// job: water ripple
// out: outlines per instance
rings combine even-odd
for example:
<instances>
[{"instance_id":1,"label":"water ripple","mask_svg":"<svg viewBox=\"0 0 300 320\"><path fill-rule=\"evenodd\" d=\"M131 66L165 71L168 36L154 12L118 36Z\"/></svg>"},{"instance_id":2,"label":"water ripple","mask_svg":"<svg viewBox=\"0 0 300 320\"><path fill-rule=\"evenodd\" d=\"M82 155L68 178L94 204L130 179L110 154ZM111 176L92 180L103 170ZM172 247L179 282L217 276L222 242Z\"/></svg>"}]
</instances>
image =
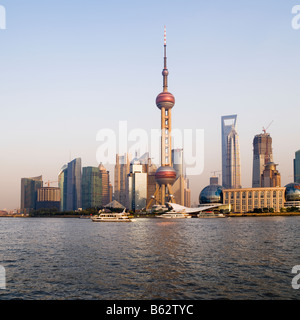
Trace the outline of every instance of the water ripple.
<instances>
[{"instance_id":1,"label":"water ripple","mask_svg":"<svg viewBox=\"0 0 300 320\"><path fill-rule=\"evenodd\" d=\"M199 219L191 219L179 221L162 221L158 219L139 219L133 224L106 224L94 223L85 219L1 219L0 232L1 245L0 252L0 264L6 268L7 289L0 291L0 299L133 299L158 299L162 300L179 299L299 299L299 293L291 287L292 274L291 270L294 265L300 264L300 237L298 233L300 225L300 217L273 218Z\"/></svg>"}]
</instances>

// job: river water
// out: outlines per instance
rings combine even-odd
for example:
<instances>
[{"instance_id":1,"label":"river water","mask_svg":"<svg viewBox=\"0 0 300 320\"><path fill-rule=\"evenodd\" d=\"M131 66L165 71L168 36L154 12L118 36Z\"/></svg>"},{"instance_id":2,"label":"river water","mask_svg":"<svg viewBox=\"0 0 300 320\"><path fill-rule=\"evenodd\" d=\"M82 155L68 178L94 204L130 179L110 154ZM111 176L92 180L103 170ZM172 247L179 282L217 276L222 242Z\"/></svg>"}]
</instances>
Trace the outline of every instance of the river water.
<instances>
[{"instance_id":1,"label":"river water","mask_svg":"<svg viewBox=\"0 0 300 320\"><path fill-rule=\"evenodd\" d=\"M61 299L142 300L164 299L181 300L245 299L249 300L266 299L300 299L300 290L292 289L292 267L300 264L300 217L244 217L220 219L183 219L173 220L142 218L132 223L94 223L88 219L58 218L0 218L0 266L5 268L6 289L0 289L0 299L53 300Z\"/></svg>"}]
</instances>

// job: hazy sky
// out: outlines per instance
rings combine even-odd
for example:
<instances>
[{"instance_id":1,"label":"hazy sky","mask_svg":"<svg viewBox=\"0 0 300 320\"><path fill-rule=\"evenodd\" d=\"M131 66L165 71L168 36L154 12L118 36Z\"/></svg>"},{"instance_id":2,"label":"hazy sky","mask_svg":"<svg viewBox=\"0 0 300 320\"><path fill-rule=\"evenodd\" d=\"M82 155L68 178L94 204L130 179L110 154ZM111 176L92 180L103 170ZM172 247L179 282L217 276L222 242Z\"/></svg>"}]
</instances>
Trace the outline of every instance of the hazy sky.
<instances>
[{"instance_id":1,"label":"hazy sky","mask_svg":"<svg viewBox=\"0 0 300 320\"><path fill-rule=\"evenodd\" d=\"M300 149L300 108L299 85L300 65L299 61L300 31L292 28L292 9L300 0L233 0L229 1L153 0L149 1L117 0L42 0L0 0L0 4L6 8L6 30L0 30L0 106L1 110L0 143L0 208L14 209L20 206L20 178L42 175L44 180L56 181L60 168L72 158L81 157L83 166L97 166L96 153L100 143L96 141L97 132L104 128L117 130L119 121L128 121L128 130L143 128L148 131L160 128L160 113L155 104L155 99L162 89L163 47L163 27L167 26L169 89L175 96L176 102L172 115L173 129L204 129L204 173L191 178L192 202L197 201L199 193L208 183L212 171L221 170L221 115L238 114L237 126L241 147L242 187L250 187L252 175L252 144L254 135L262 132L262 128L273 122L268 131L273 139L274 159L282 176L282 186L293 180L293 160L295 151Z\"/></svg>"}]
</instances>

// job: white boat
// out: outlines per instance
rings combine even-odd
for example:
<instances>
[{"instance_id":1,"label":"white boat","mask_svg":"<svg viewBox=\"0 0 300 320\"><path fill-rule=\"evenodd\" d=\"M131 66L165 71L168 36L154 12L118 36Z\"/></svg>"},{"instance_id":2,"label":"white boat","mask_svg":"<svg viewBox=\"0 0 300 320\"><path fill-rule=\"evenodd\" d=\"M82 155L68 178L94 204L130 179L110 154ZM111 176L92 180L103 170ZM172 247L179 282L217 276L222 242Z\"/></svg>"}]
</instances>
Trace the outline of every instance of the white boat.
<instances>
[{"instance_id":1,"label":"white boat","mask_svg":"<svg viewBox=\"0 0 300 320\"><path fill-rule=\"evenodd\" d=\"M124 211L120 213L111 212L109 213L106 212L106 213L103 212L98 215L91 217L91 220L94 222L131 222L135 220L129 218L129 216L125 214L125 208Z\"/></svg>"},{"instance_id":2,"label":"white boat","mask_svg":"<svg viewBox=\"0 0 300 320\"><path fill-rule=\"evenodd\" d=\"M166 213L156 216L158 218L163 218L174 219L191 218L191 216L190 215L186 213L174 212L168 212L170 213Z\"/></svg>"},{"instance_id":3,"label":"white boat","mask_svg":"<svg viewBox=\"0 0 300 320\"><path fill-rule=\"evenodd\" d=\"M202 212L197 215L198 218L225 218L226 216L224 214L220 213L216 214L212 212Z\"/></svg>"}]
</instances>

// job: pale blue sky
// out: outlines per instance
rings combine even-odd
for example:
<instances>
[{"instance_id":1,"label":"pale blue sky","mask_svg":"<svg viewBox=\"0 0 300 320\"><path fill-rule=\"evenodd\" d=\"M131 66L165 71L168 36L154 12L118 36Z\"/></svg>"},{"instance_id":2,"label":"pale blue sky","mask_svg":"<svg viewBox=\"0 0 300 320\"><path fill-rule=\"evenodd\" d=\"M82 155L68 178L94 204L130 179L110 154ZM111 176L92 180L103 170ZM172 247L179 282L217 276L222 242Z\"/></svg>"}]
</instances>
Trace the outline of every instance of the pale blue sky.
<instances>
[{"instance_id":1,"label":"pale blue sky","mask_svg":"<svg viewBox=\"0 0 300 320\"><path fill-rule=\"evenodd\" d=\"M203 175L191 178L192 200L196 201L202 188L208 184L211 171L221 170L221 115L238 114L238 130L241 145L242 183L244 187L251 187L252 165L252 143L254 135L262 132L262 127L273 121L269 131L273 139L274 159L282 176L282 185L292 181L294 152L300 148L299 65L300 31L291 27L292 7L300 2L289 0L182 1L174 0L147 1L117 0L109 1L45 0L41 1L25 0L0 0L0 5L6 6L7 30L0 30L0 107L1 113L0 208L14 209L20 206L20 181L22 177L43 175L44 181L55 180L60 169L70 158L81 157L83 166L96 165L96 152L99 144L96 140L96 133L102 128L117 129L119 120L128 120L128 130L141 127L147 130L160 127L160 115L155 103L155 98L162 88L163 46L163 26L167 25L169 82L169 89L175 96L176 102L173 112L173 128L188 129L205 129L205 166Z\"/></svg>"}]
</instances>

